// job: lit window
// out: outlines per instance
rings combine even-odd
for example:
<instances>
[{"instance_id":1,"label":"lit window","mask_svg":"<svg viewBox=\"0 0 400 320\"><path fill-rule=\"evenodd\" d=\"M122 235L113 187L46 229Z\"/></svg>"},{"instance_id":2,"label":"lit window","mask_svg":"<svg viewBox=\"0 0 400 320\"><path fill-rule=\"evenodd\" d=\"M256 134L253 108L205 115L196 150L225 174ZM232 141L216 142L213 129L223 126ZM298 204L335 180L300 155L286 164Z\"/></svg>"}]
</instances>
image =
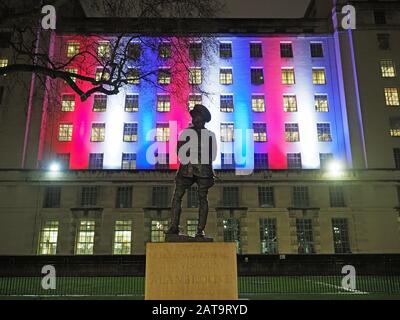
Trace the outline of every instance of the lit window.
<instances>
[{"instance_id":1,"label":"lit window","mask_svg":"<svg viewBox=\"0 0 400 320\"><path fill-rule=\"evenodd\" d=\"M233 95L221 95L220 98L220 111L229 113L234 111L234 108Z\"/></svg>"},{"instance_id":2,"label":"lit window","mask_svg":"<svg viewBox=\"0 0 400 320\"><path fill-rule=\"evenodd\" d=\"M327 95L315 95L315 108L316 112L329 112L328 99Z\"/></svg>"},{"instance_id":3,"label":"lit window","mask_svg":"<svg viewBox=\"0 0 400 320\"><path fill-rule=\"evenodd\" d=\"M189 68L189 84L196 85L198 85L202 83L202 69L197 67L193 67L195 68Z\"/></svg>"},{"instance_id":4,"label":"lit window","mask_svg":"<svg viewBox=\"0 0 400 320\"><path fill-rule=\"evenodd\" d=\"M39 246L38 250L38 254L43 255L55 255L57 252L57 248L58 230L59 222L57 221L46 221L42 227L40 234Z\"/></svg>"},{"instance_id":5,"label":"lit window","mask_svg":"<svg viewBox=\"0 0 400 320\"><path fill-rule=\"evenodd\" d=\"M291 85L295 84L295 72L293 68L282 68L282 84L287 85Z\"/></svg>"},{"instance_id":6,"label":"lit window","mask_svg":"<svg viewBox=\"0 0 400 320\"><path fill-rule=\"evenodd\" d=\"M332 221L332 229L333 235L334 249L335 253L341 254L344 253L351 253L348 228L348 223L346 218L333 218Z\"/></svg>"},{"instance_id":7,"label":"lit window","mask_svg":"<svg viewBox=\"0 0 400 320\"><path fill-rule=\"evenodd\" d=\"M140 58L141 52L141 44L139 43L131 42L133 43L129 43L127 50L127 54L128 58L133 60L137 60Z\"/></svg>"},{"instance_id":8,"label":"lit window","mask_svg":"<svg viewBox=\"0 0 400 320\"><path fill-rule=\"evenodd\" d=\"M381 60L381 69L382 77L387 78L397 77L396 76L396 69L393 60Z\"/></svg>"},{"instance_id":9,"label":"lit window","mask_svg":"<svg viewBox=\"0 0 400 320\"><path fill-rule=\"evenodd\" d=\"M111 54L111 46L109 41L102 41L98 43L97 52L98 57L103 58L109 58Z\"/></svg>"},{"instance_id":10,"label":"lit window","mask_svg":"<svg viewBox=\"0 0 400 320\"><path fill-rule=\"evenodd\" d=\"M163 84L163 85L172 83L171 82L171 72L169 68L160 68L158 71L158 84Z\"/></svg>"},{"instance_id":11,"label":"lit window","mask_svg":"<svg viewBox=\"0 0 400 320\"><path fill-rule=\"evenodd\" d=\"M277 237L277 225L276 218L263 218L265 219L260 219L260 234L261 250L261 254L277 254L278 252Z\"/></svg>"},{"instance_id":12,"label":"lit window","mask_svg":"<svg viewBox=\"0 0 400 320\"><path fill-rule=\"evenodd\" d=\"M78 42L72 41L67 43L67 51L66 56L70 58L75 56L75 55L79 54L80 50L80 43Z\"/></svg>"},{"instance_id":13,"label":"lit window","mask_svg":"<svg viewBox=\"0 0 400 320\"><path fill-rule=\"evenodd\" d=\"M191 237L194 237L196 235L198 226L198 220L187 220L186 227L187 225L187 235Z\"/></svg>"},{"instance_id":14,"label":"lit window","mask_svg":"<svg viewBox=\"0 0 400 320\"><path fill-rule=\"evenodd\" d=\"M62 142L68 141L72 141L73 124L60 124L59 126L58 141L64 141Z\"/></svg>"},{"instance_id":15,"label":"lit window","mask_svg":"<svg viewBox=\"0 0 400 320\"><path fill-rule=\"evenodd\" d=\"M0 67L7 67L8 63L8 59L2 58L0 58Z\"/></svg>"},{"instance_id":16,"label":"lit window","mask_svg":"<svg viewBox=\"0 0 400 320\"><path fill-rule=\"evenodd\" d=\"M164 42L159 45L158 51L159 57L164 59L169 58L171 57L172 49L172 47L170 43Z\"/></svg>"},{"instance_id":17,"label":"lit window","mask_svg":"<svg viewBox=\"0 0 400 320\"><path fill-rule=\"evenodd\" d=\"M313 68L312 73L313 80L313 84L318 85L322 85L326 84L326 78L325 69L321 68Z\"/></svg>"},{"instance_id":18,"label":"lit window","mask_svg":"<svg viewBox=\"0 0 400 320\"><path fill-rule=\"evenodd\" d=\"M65 72L73 74L78 74L78 69L76 68L67 68L66 67ZM76 81L76 77L71 77L72 81L76 82L74 81ZM66 81L63 82L66 83Z\"/></svg>"},{"instance_id":19,"label":"lit window","mask_svg":"<svg viewBox=\"0 0 400 320\"><path fill-rule=\"evenodd\" d=\"M199 94L191 94L190 96L189 94L188 105L189 111L191 111L197 103L198 104L202 104L202 96Z\"/></svg>"},{"instance_id":20,"label":"lit window","mask_svg":"<svg viewBox=\"0 0 400 320\"><path fill-rule=\"evenodd\" d=\"M251 68L251 83L257 85L264 84L264 78L263 69L261 68Z\"/></svg>"},{"instance_id":21,"label":"lit window","mask_svg":"<svg viewBox=\"0 0 400 320\"><path fill-rule=\"evenodd\" d=\"M255 142L266 142L267 140L267 128L265 123L253 123L253 127L254 133L253 132Z\"/></svg>"},{"instance_id":22,"label":"lit window","mask_svg":"<svg viewBox=\"0 0 400 320\"><path fill-rule=\"evenodd\" d=\"M77 240L76 247L76 254L79 255L89 255L93 254L94 245L95 227L95 221L91 220L83 220L79 223Z\"/></svg>"},{"instance_id":23,"label":"lit window","mask_svg":"<svg viewBox=\"0 0 400 320\"><path fill-rule=\"evenodd\" d=\"M281 44L280 42L280 47L281 57L284 58L293 58L293 52L292 43L282 42Z\"/></svg>"},{"instance_id":24,"label":"lit window","mask_svg":"<svg viewBox=\"0 0 400 320\"><path fill-rule=\"evenodd\" d=\"M157 111L160 112L169 112L170 110L170 95L160 94L158 95L157 96Z\"/></svg>"},{"instance_id":25,"label":"lit window","mask_svg":"<svg viewBox=\"0 0 400 320\"><path fill-rule=\"evenodd\" d=\"M193 42L189 44L189 55L190 59L195 60L199 60L202 56L202 43L200 42Z\"/></svg>"},{"instance_id":26,"label":"lit window","mask_svg":"<svg viewBox=\"0 0 400 320\"><path fill-rule=\"evenodd\" d=\"M138 112L139 106L139 95L137 94L127 94L125 98L125 111L128 112Z\"/></svg>"},{"instance_id":27,"label":"lit window","mask_svg":"<svg viewBox=\"0 0 400 320\"><path fill-rule=\"evenodd\" d=\"M169 137L170 133L169 124L167 123L158 123L156 126L156 141L160 142L164 142L169 141Z\"/></svg>"},{"instance_id":28,"label":"lit window","mask_svg":"<svg viewBox=\"0 0 400 320\"><path fill-rule=\"evenodd\" d=\"M284 111L287 112L297 112L297 100L295 95L285 95L283 96L284 106Z\"/></svg>"},{"instance_id":29,"label":"lit window","mask_svg":"<svg viewBox=\"0 0 400 320\"><path fill-rule=\"evenodd\" d=\"M230 68L221 68L220 71L220 84L227 85L232 84L233 82L233 78L232 69Z\"/></svg>"},{"instance_id":30,"label":"lit window","mask_svg":"<svg viewBox=\"0 0 400 320\"><path fill-rule=\"evenodd\" d=\"M168 220L152 220L151 223L151 242L165 242L165 232L168 228Z\"/></svg>"},{"instance_id":31,"label":"lit window","mask_svg":"<svg viewBox=\"0 0 400 320\"><path fill-rule=\"evenodd\" d=\"M132 230L132 221L130 220L127 220L123 221L116 221L115 225L114 244L113 250L113 254L120 254L118 255L126 254L130 254L131 252Z\"/></svg>"},{"instance_id":32,"label":"lit window","mask_svg":"<svg viewBox=\"0 0 400 320\"><path fill-rule=\"evenodd\" d=\"M287 156L287 165L289 169L300 169L302 168L302 164L301 155L300 153L288 153Z\"/></svg>"},{"instance_id":33,"label":"lit window","mask_svg":"<svg viewBox=\"0 0 400 320\"><path fill-rule=\"evenodd\" d=\"M89 156L89 163L88 168L94 170L104 169L103 168L103 163L104 155L101 153L90 153Z\"/></svg>"},{"instance_id":34,"label":"lit window","mask_svg":"<svg viewBox=\"0 0 400 320\"><path fill-rule=\"evenodd\" d=\"M312 221L311 219L296 219L297 238L298 244L298 253L301 254L310 254L315 252L313 236Z\"/></svg>"},{"instance_id":35,"label":"lit window","mask_svg":"<svg viewBox=\"0 0 400 320\"><path fill-rule=\"evenodd\" d=\"M127 82L130 84L139 84L140 82L140 72L138 68L128 68L127 75Z\"/></svg>"},{"instance_id":36,"label":"lit window","mask_svg":"<svg viewBox=\"0 0 400 320\"><path fill-rule=\"evenodd\" d=\"M285 126L285 141L288 142L296 142L300 141L299 132L299 128L297 123L286 123Z\"/></svg>"},{"instance_id":37,"label":"lit window","mask_svg":"<svg viewBox=\"0 0 400 320\"><path fill-rule=\"evenodd\" d=\"M332 141L332 139L330 125L329 123L318 123L317 125L317 129L318 141L321 142L328 142Z\"/></svg>"},{"instance_id":38,"label":"lit window","mask_svg":"<svg viewBox=\"0 0 400 320\"><path fill-rule=\"evenodd\" d=\"M91 142L104 142L105 138L105 123L94 123L92 124L91 133Z\"/></svg>"},{"instance_id":39,"label":"lit window","mask_svg":"<svg viewBox=\"0 0 400 320\"><path fill-rule=\"evenodd\" d=\"M400 106L399 95L399 89L397 88L385 88L384 91L385 92L386 104L388 106Z\"/></svg>"},{"instance_id":40,"label":"lit window","mask_svg":"<svg viewBox=\"0 0 400 320\"><path fill-rule=\"evenodd\" d=\"M393 137L400 137L400 117L391 117L390 120L390 135Z\"/></svg>"},{"instance_id":41,"label":"lit window","mask_svg":"<svg viewBox=\"0 0 400 320\"><path fill-rule=\"evenodd\" d=\"M219 46L220 58L225 58L225 59L233 57L232 56L232 44L227 42L221 42Z\"/></svg>"},{"instance_id":42,"label":"lit window","mask_svg":"<svg viewBox=\"0 0 400 320\"><path fill-rule=\"evenodd\" d=\"M240 227L240 223L239 219L235 218L229 218L225 220L223 220L223 228L224 242L236 242L237 254L241 254L241 244Z\"/></svg>"},{"instance_id":43,"label":"lit window","mask_svg":"<svg viewBox=\"0 0 400 320\"><path fill-rule=\"evenodd\" d=\"M265 112L265 99L264 95L252 95L252 111L255 112Z\"/></svg>"},{"instance_id":44,"label":"lit window","mask_svg":"<svg viewBox=\"0 0 400 320\"><path fill-rule=\"evenodd\" d=\"M322 58L324 56L323 49L323 44L321 43L310 43L310 47L311 55L312 58Z\"/></svg>"},{"instance_id":45,"label":"lit window","mask_svg":"<svg viewBox=\"0 0 400 320\"><path fill-rule=\"evenodd\" d=\"M253 58L262 58L263 54L262 53L262 44L258 42L253 42L251 43L250 44L250 57Z\"/></svg>"},{"instance_id":46,"label":"lit window","mask_svg":"<svg viewBox=\"0 0 400 320\"><path fill-rule=\"evenodd\" d=\"M109 70L105 69L101 67L97 68L96 69L95 80L98 81L109 81L110 79L110 74Z\"/></svg>"},{"instance_id":47,"label":"lit window","mask_svg":"<svg viewBox=\"0 0 400 320\"><path fill-rule=\"evenodd\" d=\"M220 130L221 138L221 142L232 142L234 139L234 127L233 123L221 123Z\"/></svg>"},{"instance_id":48,"label":"lit window","mask_svg":"<svg viewBox=\"0 0 400 320\"><path fill-rule=\"evenodd\" d=\"M124 126L123 141L126 142L133 142L137 141L137 135L138 127L137 123L125 123Z\"/></svg>"},{"instance_id":49,"label":"lit window","mask_svg":"<svg viewBox=\"0 0 400 320\"><path fill-rule=\"evenodd\" d=\"M92 112L105 112L107 108L107 95L94 95L93 106L92 110L94 111Z\"/></svg>"},{"instance_id":50,"label":"lit window","mask_svg":"<svg viewBox=\"0 0 400 320\"><path fill-rule=\"evenodd\" d=\"M121 169L125 170L129 170L136 169L136 154L132 153L123 153L122 156L122 160Z\"/></svg>"},{"instance_id":51,"label":"lit window","mask_svg":"<svg viewBox=\"0 0 400 320\"><path fill-rule=\"evenodd\" d=\"M74 95L66 94L62 96L61 111L66 112L70 112L74 111L75 107L75 97Z\"/></svg>"}]
</instances>

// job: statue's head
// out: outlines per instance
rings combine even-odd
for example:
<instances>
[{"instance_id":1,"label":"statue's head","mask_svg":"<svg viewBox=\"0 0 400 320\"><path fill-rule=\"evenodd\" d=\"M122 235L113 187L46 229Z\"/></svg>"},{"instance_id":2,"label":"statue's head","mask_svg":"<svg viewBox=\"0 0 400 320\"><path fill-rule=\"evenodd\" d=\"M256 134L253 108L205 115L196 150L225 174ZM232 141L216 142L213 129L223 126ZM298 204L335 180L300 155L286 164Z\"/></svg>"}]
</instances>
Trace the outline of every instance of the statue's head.
<instances>
[{"instance_id":1,"label":"statue's head","mask_svg":"<svg viewBox=\"0 0 400 320\"><path fill-rule=\"evenodd\" d=\"M208 109L204 106L200 104L196 104L192 110L191 109L190 114L192 118L192 124L196 127L204 127L205 123L210 122L211 120L211 114Z\"/></svg>"}]
</instances>

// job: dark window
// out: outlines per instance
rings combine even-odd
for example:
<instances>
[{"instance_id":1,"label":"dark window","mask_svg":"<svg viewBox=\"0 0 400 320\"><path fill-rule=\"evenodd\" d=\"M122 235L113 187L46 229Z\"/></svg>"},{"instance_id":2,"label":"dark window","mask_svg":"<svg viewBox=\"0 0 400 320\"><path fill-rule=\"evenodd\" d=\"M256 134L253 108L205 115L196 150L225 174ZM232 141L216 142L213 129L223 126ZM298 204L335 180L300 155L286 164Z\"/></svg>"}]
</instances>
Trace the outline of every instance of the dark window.
<instances>
[{"instance_id":1,"label":"dark window","mask_svg":"<svg viewBox=\"0 0 400 320\"><path fill-rule=\"evenodd\" d=\"M228 218L230 219L223 220L223 224L224 242L235 242L237 247L237 253L239 254L241 253L240 234L240 224L239 219L233 218Z\"/></svg>"},{"instance_id":2,"label":"dark window","mask_svg":"<svg viewBox=\"0 0 400 320\"><path fill-rule=\"evenodd\" d=\"M60 207L61 191L61 187L47 187L45 191L45 194L43 207L46 208L58 208Z\"/></svg>"},{"instance_id":3,"label":"dark window","mask_svg":"<svg viewBox=\"0 0 400 320\"><path fill-rule=\"evenodd\" d=\"M287 164L289 169L301 169L302 167L301 154L299 153L288 153L287 156Z\"/></svg>"},{"instance_id":4,"label":"dark window","mask_svg":"<svg viewBox=\"0 0 400 320\"><path fill-rule=\"evenodd\" d=\"M276 254L278 253L277 242L277 226L276 219L274 218L267 218L265 219L260 219L260 234L261 250L261 254Z\"/></svg>"},{"instance_id":5,"label":"dark window","mask_svg":"<svg viewBox=\"0 0 400 320\"><path fill-rule=\"evenodd\" d=\"M4 93L4 86L0 86L0 104L2 104Z\"/></svg>"},{"instance_id":6,"label":"dark window","mask_svg":"<svg viewBox=\"0 0 400 320\"><path fill-rule=\"evenodd\" d=\"M294 186L293 189L293 201L294 207L300 208L304 208L309 207L309 194L308 187L304 186Z\"/></svg>"},{"instance_id":7,"label":"dark window","mask_svg":"<svg viewBox=\"0 0 400 320\"><path fill-rule=\"evenodd\" d=\"M86 186L88 187L83 187L81 191L81 203L80 201L81 206L95 206L97 205L97 201L98 187L94 186Z\"/></svg>"},{"instance_id":8,"label":"dark window","mask_svg":"<svg viewBox=\"0 0 400 320\"><path fill-rule=\"evenodd\" d=\"M220 57L223 58L231 58L232 56L232 44L230 43L220 43Z\"/></svg>"},{"instance_id":9,"label":"dark window","mask_svg":"<svg viewBox=\"0 0 400 320\"><path fill-rule=\"evenodd\" d=\"M238 207L239 205L239 187L223 187L223 206L228 207Z\"/></svg>"},{"instance_id":10,"label":"dark window","mask_svg":"<svg viewBox=\"0 0 400 320\"><path fill-rule=\"evenodd\" d=\"M301 254L305 254L314 253L314 243L313 239L312 220L310 219L296 219L297 236L298 244L298 253Z\"/></svg>"},{"instance_id":11,"label":"dark window","mask_svg":"<svg viewBox=\"0 0 400 320\"><path fill-rule=\"evenodd\" d=\"M95 95L94 98L93 107L93 111L96 112L105 112L107 108L107 95Z\"/></svg>"},{"instance_id":12,"label":"dark window","mask_svg":"<svg viewBox=\"0 0 400 320\"><path fill-rule=\"evenodd\" d=\"M377 34L377 36L378 46L380 50L389 50L390 48L390 35L388 34Z\"/></svg>"},{"instance_id":13,"label":"dark window","mask_svg":"<svg viewBox=\"0 0 400 320\"><path fill-rule=\"evenodd\" d=\"M254 156L254 168L257 169L269 169L268 153L255 153Z\"/></svg>"},{"instance_id":14,"label":"dark window","mask_svg":"<svg viewBox=\"0 0 400 320\"><path fill-rule=\"evenodd\" d=\"M393 151L395 166L396 169L400 169L400 148L394 148Z\"/></svg>"},{"instance_id":15,"label":"dark window","mask_svg":"<svg viewBox=\"0 0 400 320\"><path fill-rule=\"evenodd\" d=\"M172 47L170 43L164 43L160 44L158 49L159 57L164 59L169 58L171 57L172 51Z\"/></svg>"},{"instance_id":16,"label":"dark window","mask_svg":"<svg viewBox=\"0 0 400 320\"><path fill-rule=\"evenodd\" d=\"M396 187L397 191L397 204L400 208L400 186L398 186Z\"/></svg>"},{"instance_id":17,"label":"dark window","mask_svg":"<svg viewBox=\"0 0 400 320\"><path fill-rule=\"evenodd\" d=\"M69 169L70 161L70 154L68 153L58 153L56 157L57 160L56 160L58 164L61 168L61 169L65 170Z\"/></svg>"},{"instance_id":18,"label":"dark window","mask_svg":"<svg viewBox=\"0 0 400 320\"><path fill-rule=\"evenodd\" d=\"M140 43L131 43L128 45L128 49L127 54L129 59L137 60L140 58L141 52L141 47Z\"/></svg>"},{"instance_id":19,"label":"dark window","mask_svg":"<svg viewBox=\"0 0 400 320\"><path fill-rule=\"evenodd\" d=\"M131 208L132 206L132 195L133 187L129 186L130 187L123 186L125 187L118 187L117 190L116 204L116 208Z\"/></svg>"},{"instance_id":20,"label":"dark window","mask_svg":"<svg viewBox=\"0 0 400 320\"><path fill-rule=\"evenodd\" d=\"M103 154L101 153L93 153L89 154L89 169L103 169Z\"/></svg>"},{"instance_id":21,"label":"dark window","mask_svg":"<svg viewBox=\"0 0 400 320\"><path fill-rule=\"evenodd\" d=\"M319 154L320 160L320 169L324 170L328 169L329 164L333 159L333 154L331 153L321 153Z\"/></svg>"},{"instance_id":22,"label":"dark window","mask_svg":"<svg viewBox=\"0 0 400 320\"><path fill-rule=\"evenodd\" d=\"M202 56L202 43L200 42L194 42L189 44L189 55L190 59L195 60L199 60Z\"/></svg>"},{"instance_id":23,"label":"dark window","mask_svg":"<svg viewBox=\"0 0 400 320\"><path fill-rule=\"evenodd\" d=\"M267 186L259 186L258 189L259 206L265 208L273 207L275 206L274 199L274 191L273 187Z\"/></svg>"},{"instance_id":24,"label":"dark window","mask_svg":"<svg viewBox=\"0 0 400 320\"><path fill-rule=\"evenodd\" d=\"M126 95L125 102L125 111L128 112L138 112L139 106L139 96L136 94L133 95L129 94L130 95Z\"/></svg>"},{"instance_id":25,"label":"dark window","mask_svg":"<svg viewBox=\"0 0 400 320\"><path fill-rule=\"evenodd\" d=\"M343 188L340 186L330 186L329 188L330 202L330 206L333 207L345 207L345 201Z\"/></svg>"},{"instance_id":26,"label":"dark window","mask_svg":"<svg viewBox=\"0 0 400 320\"><path fill-rule=\"evenodd\" d=\"M262 51L262 44L260 43L250 43L250 57L253 58L261 58L263 56Z\"/></svg>"},{"instance_id":27,"label":"dark window","mask_svg":"<svg viewBox=\"0 0 400 320\"><path fill-rule=\"evenodd\" d=\"M167 207L169 204L169 187L167 186L154 186L152 190L152 206L159 207Z\"/></svg>"},{"instance_id":28,"label":"dark window","mask_svg":"<svg viewBox=\"0 0 400 320\"><path fill-rule=\"evenodd\" d=\"M220 98L220 111L223 112L233 112L234 110L234 108L233 95L221 95Z\"/></svg>"},{"instance_id":29,"label":"dark window","mask_svg":"<svg viewBox=\"0 0 400 320\"><path fill-rule=\"evenodd\" d=\"M187 191L187 207L190 208L198 208L199 204L198 193L198 187L196 186L191 186Z\"/></svg>"},{"instance_id":30,"label":"dark window","mask_svg":"<svg viewBox=\"0 0 400 320\"><path fill-rule=\"evenodd\" d=\"M251 68L251 83L257 85L264 84L263 68Z\"/></svg>"},{"instance_id":31,"label":"dark window","mask_svg":"<svg viewBox=\"0 0 400 320\"><path fill-rule=\"evenodd\" d=\"M320 58L324 56L323 51L323 47L322 43L311 43L310 45L311 57L316 58Z\"/></svg>"},{"instance_id":32,"label":"dark window","mask_svg":"<svg viewBox=\"0 0 400 320\"><path fill-rule=\"evenodd\" d=\"M136 154L134 153L123 153L122 156L122 161L121 168L124 170L129 170L136 169Z\"/></svg>"},{"instance_id":33,"label":"dark window","mask_svg":"<svg viewBox=\"0 0 400 320\"><path fill-rule=\"evenodd\" d=\"M221 156L221 169L235 169L235 167L234 154L228 153L222 153Z\"/></svg>"},{"instance_id":34,"label":"dark window","mask_svg":"<svg viewBox=\"0 0 400 320\"><path fill-rule=\"evenodd\" d=\"M343 218L333 218L332 221L332 227L334 246L335 253L351 253L349 238L348 228L348 224L347 219Z\"/></svg>"},{"instance_id":35,"label":"dark window","mask_svg":"<svg viewBox=\"0 0 400 320\"><path fill-rule=\"evenodd\" d=\"M280 45L280 49L281 57L284 58L291 58L293 57L293 53L292 44L290 43L281 43Z\"/></svg>"},{"instance_id":36,"label":"dark window","mask_svg":"<svg viewBox=\"0 0 400 320\"><path fill-rule=\"evenodd\" d=\"M375 24L379 25L383 25L386 24L386 12L381 10L374 10L374 16Z\"/></svg>"}]
</instances>

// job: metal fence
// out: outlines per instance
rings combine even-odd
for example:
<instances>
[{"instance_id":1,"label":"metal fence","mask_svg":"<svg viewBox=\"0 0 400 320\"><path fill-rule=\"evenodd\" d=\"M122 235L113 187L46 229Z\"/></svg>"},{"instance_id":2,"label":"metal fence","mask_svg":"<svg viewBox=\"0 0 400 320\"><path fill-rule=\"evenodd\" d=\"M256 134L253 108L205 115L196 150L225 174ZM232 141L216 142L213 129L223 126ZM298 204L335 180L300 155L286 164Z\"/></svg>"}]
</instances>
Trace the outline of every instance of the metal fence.
<instances>
[{"instance_id":1,"label":"metal fence","mask_svg":"<svg viewBox=\"0 0 400 320\"><path fill-rule=\"evenodd\" d=\"M243 297L266 297L272 295L298 295L306 297L310 295L351 295L358 296L379 294L387 297L400 296L400 255L291 255L285 256L239 255L238 260L238 283L239 295ZM105 297L125 297L142 298L144 294L145 256L39 256L7 257L2 256L0 260L0 296L27 297L76 297L85 296L94 297L98 296ZM46 265L54 266L56 273L56 289L45 290L41 287L44 275L41 268ZM351 288L341 285L347 273L342 273L344 266L353 266L355 271L355 288Z\"/></svg>"}]
</instances>

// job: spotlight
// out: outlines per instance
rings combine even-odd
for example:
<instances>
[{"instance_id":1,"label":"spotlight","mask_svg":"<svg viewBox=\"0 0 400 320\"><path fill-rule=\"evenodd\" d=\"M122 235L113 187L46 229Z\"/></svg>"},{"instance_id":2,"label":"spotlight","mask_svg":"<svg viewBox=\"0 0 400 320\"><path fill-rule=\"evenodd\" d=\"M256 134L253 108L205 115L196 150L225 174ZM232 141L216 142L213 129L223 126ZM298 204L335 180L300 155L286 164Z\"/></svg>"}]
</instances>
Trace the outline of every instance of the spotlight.
<instances>
[{"instance_id":1,"label":"spotlight","mask_svg":"<svg viewBox=\"0 0 400 320\"><path fill-rule=\"evenodd\" d=\"M49 168L49 170L53 172L57 172L60 171L60 167L58 163L52 163Z\"/></svg>"},{"instance_id":2,"label":"spotlight","mask_svg":"<svg viewBox=\"0 0 400 320\"><path fill-rule=\"evenodd\" d=\"M330 175L335 177L340 176L343 172L343 168L342 164L336 161L332 161L328 166L328 171Z\"/></svg>"}]
</instances>

